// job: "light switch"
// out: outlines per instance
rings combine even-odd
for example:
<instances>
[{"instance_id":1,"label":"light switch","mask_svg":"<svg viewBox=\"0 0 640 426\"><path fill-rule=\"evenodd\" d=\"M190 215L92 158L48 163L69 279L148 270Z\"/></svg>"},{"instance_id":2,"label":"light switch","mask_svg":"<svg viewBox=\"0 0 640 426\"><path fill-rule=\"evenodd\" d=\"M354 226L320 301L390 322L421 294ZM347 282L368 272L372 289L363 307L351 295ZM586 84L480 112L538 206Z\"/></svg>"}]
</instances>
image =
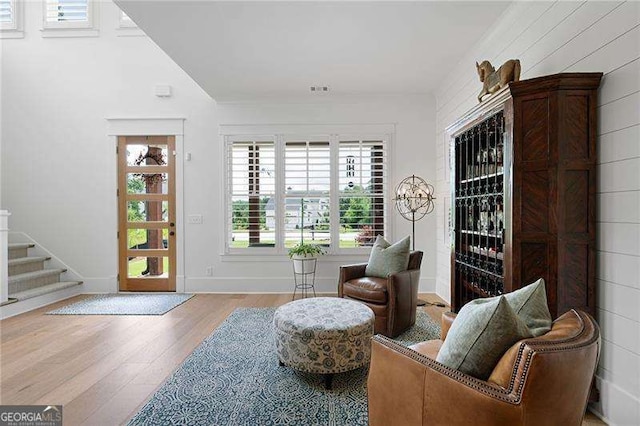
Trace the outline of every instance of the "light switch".
<instances>
[{"instance_id":1,"label":"light switch","mask_svg":"<svg viewBox=\"0 0 640 426\"><path fill-rule=\"evenodd\" d=\"M202 224L203 222L203 216L200 214L196 214L194 215L189 215L188 218L188 223L191 224Z\"/></svg>"}]
</instances>

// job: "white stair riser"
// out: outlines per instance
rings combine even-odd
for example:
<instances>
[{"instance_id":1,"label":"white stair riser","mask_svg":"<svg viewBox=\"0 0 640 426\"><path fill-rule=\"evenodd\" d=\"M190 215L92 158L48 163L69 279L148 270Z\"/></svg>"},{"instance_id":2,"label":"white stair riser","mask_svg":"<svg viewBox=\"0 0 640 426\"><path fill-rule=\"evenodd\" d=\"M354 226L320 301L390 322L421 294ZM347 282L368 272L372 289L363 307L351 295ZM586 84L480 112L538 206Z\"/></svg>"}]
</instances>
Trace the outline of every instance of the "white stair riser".
<instances>
[{"instance_id":1,"label":"white stair riser","mask_svg":"<svg viewBox=\"0 0 640 426\"><path fill-rule=\"evenodd\" d=\"M34 261L32 262L13 265L8 265L8 275L11 276L31 272L42 270L44 269L44 259L39 261Z\"/></svg>"}]
</instances>

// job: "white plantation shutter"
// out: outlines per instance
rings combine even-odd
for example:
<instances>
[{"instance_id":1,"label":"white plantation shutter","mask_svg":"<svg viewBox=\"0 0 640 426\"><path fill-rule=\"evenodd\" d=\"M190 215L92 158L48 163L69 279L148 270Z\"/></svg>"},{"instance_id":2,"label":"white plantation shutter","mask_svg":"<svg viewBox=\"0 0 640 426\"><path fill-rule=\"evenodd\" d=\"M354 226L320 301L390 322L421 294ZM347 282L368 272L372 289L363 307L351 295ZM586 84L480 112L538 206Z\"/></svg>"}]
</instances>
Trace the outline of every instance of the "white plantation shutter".
<instances>
[{"instance_id":1,"label":"white plantation shutter","mask_svg":"<svg viewBox=\"0 0 640 426\"><path fill-rule=\"evenodd\" d=\"M284 157L284 181L285 247L290 247L298 243L302 240L326 246L330 246L330 199L331 177L331 158L330 141L326 140L293 140L285 142Z\"/></svg>"},{"instance_id":2,"label":"white plantation shutter","mask_svg":"<svg viewBox=\"0 0 640 426\"><path fill-rule=\"evenodd\" d=\"M340 140L339 145L338 165L339 169L339 187L340 248L345 248L371 245L374 241L376 235L385 235L385 215L387 203L386 197L387 167L387 156L384 142L380 140L376 141L360 140Z\"/></svg>"},{"instance_id":3,"label":"white plantation shutter","mask_svg":"<svg viewBox=\"0 0 640 426\"><path fill-rule=\"evenodd\" d=\"M229 235L229 248L270 247L275 246L275 235L277 220L276 213L275 160L275 141L235 141L227 143L227 179L228 185L227 224Z\"/></svg>"},{"instance_id":4,"label":"white plantation shutter","mask_svg":"<svg viewBox=\"0 0 640 426\"><path fill-rule=\"evenodd\" d=\"M91 0L44 0L44 24L46 28L54 28L58 27L67 28L84 28L92 26L92 7L93 5Z\"/></svg>"},{"instance_id":5,"label":"white plantation shutter","mask_svg":"<svg viewBox=\"0 0 640 426\"><path fill-rule=\"evenodd\" d=\"M14 23L15 19L14 16L15 0L0 0L0 24L7 27Z\"/></svg>"}]
</instances>

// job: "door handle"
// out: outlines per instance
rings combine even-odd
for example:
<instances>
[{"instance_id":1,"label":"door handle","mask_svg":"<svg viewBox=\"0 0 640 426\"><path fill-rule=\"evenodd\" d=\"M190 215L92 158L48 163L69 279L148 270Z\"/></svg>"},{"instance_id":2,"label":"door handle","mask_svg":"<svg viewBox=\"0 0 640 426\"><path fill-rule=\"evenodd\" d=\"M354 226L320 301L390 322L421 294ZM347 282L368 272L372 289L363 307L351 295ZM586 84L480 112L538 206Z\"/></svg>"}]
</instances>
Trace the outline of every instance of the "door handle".
<instances>
[{"instance_id":1,"label":"door handle","mask_svg":"<svg viewBox=\"0 0 640 426\"><path fill-rule=\"evenodd\" d=\"M169 234L170 236L174 236L175 234L175 232L174 231L170 231Z\"/></svg>"},{"instance_id":2,"label":"door handle","mask_svg":"<svg viewBox=\"0 0 640 426\"><path fill-rule=\"evenodd\" d=\"M175 225L176 224L172 222L168 225L170 225L170 227L174 227Z\"/></svg>"}]
</instances>

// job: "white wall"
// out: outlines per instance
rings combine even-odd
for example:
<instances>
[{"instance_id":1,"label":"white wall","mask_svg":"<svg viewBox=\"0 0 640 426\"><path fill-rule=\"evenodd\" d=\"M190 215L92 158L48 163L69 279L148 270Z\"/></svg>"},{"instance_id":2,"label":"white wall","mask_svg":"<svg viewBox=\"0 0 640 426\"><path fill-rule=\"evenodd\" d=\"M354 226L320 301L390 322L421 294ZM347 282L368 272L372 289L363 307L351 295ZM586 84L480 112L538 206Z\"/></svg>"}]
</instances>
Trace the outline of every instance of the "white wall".
<instances>
[{"instance_id":1,"label":"white wall","mask_svg":"<svg viewBox=\"0 0 640 426\"><path fill-rule=\"evenodd\" d=\"M117 270L116 161L114 140L108 136L106 117L185 117L184 151L192 154L192 161L178 160L184 172L183 200L184 214L203 214L203 225L185 225L183 261L186 291L288 291L292 290L291 263L285 256L274 260L247 261L220 257L223 224L220 173L219 124L318 123L395 123L397 129L393 147L391 188L403 177L414 173L435 182L434 129L435 101L428 96L355 99L302 104L282 102L216 105L184 72L147 37L119 37L117 29L117 8L111 3L100 2L100 36L95 38L42 38L39 31L41 11L38 2L29 2L26 8L25 39L1 40L2 128L2 206L12 211L11 230L26 232L84 276L86 291L115 291ZM422 291L435 289L435 214L417 224L417 248L425 251ZM363 257L328 257L321 260L318 291L335 291L339 264ZM399 237L410 233L410 224L394 215L392 221L393 236ZM173 87L174 96L165 100L153 95L155 84L167 84ZM215 268L213 277L204 276L208 266Z\"/></svg>"},{"instance_id":2,"label":"white wall","mask_svg":"<svg viewBox=\"0 0 640 426\"><path fill-rule=\"evenodd\" d=\"M601 401L592 408L614 425L640 425L640 108L640 2L529 2L513 4L503 15L492 30L452 69L436 94L436 138L438 145L437 193L441 199L448 195L449 187L446 179L444 129L465 111L477 103L476 97L481 88L473 62L488 59L497 67L507 59L518 58L522 65L522 79L561 72L600 71L605 74L599 94L598 247L597 318L602 331L603 345L596 381L601 392ZM444 223L446 211L440 208L437 219L438 233L437 292L446 299L450 298L449 275L449 242L445 237Z\"/></svg>"},{"instance_id":3,"label":"white wall","mask_svg":"<svg viewBox=\"0 0 640 426\"><path fill-rule=\"evenodd\" d=\"M185 125L192 143L206 140L218 130L211 119L216 104L147 37L117 37L117 9L112 3L100 3L100 37L64 38L42 38L41 33L41 3L33 1L25 4L25 39L2 39L2 206L12 212L10 230L25 232L82 275L87 290L115 290L117 240L115 236L117 222L115 141L107 135L107 117L153 117L180 116L189 118ZM167 100L153 95L155 84L172 84L175 96Z\"/></svg>"}]
</instances>

